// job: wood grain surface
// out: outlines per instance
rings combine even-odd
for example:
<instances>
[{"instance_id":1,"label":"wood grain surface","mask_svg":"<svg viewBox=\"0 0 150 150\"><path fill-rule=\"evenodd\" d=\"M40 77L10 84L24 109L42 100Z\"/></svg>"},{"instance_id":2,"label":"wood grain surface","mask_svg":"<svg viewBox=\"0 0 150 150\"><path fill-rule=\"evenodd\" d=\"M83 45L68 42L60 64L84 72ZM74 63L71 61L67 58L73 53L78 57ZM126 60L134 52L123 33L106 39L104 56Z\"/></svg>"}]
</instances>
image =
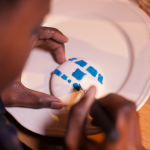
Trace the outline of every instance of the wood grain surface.
<instances>
[{"instance_id":1,"label":"wood grain surface","mask_svg":"<svg viewBox=\"0 0 150 150\"><path fill-rule=\"evenodd\" d=\"M150 150L150 96L149 98L142 108L140 109L138 113L139 113L140 125L142 137L142 142L144 146L146 149L146 150Z\"/></svg>"}]
</instances>

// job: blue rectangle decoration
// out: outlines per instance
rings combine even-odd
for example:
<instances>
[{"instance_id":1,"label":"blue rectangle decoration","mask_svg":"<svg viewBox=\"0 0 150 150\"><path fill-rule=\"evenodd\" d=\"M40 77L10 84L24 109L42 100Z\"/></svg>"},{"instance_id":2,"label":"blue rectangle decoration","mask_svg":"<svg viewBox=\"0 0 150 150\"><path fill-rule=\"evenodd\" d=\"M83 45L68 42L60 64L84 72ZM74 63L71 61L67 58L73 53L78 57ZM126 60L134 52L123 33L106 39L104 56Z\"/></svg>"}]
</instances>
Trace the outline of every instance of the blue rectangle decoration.
<instances>
[{"instance_id":1,"label":"blue rectangle decoration","mask_svg":"<svg viewBox=\"0 0 150 150\"><path fill-rule=\"evenodd\" d=\"M76 58L71 58L68 60L72 61L78 59Z\"/></svg>"},{"instance_id":2,"label":"blue rectangle decoration","mask_svg":"<svg viewBox=\"0 0 150 150\"><path fill-rule=\"evenodd\" d=\"M100 73L98 76L98 80L102 85L103 83L103 77Z\"/></svg>"},{"instance_id":3,"label":"blue rectangle decoration","mask_svg":"<svg viewBox=\"0 0 150 150\"><path fill-rule=\"evenodd\" d=\"M73 82L69 79L68 82L69 83Z\"/></svg>"},{"instance_id":4,"label":"blue rectangle decoration","mask_svg":"<svg viewBox=\"0 0 150 150\"><path fill-rule=\"evenodd\" d=\"M68 77L64 74L61 76L62 79L67 80Z\"/></svg>"},{"instance_id":5,"label":"blue rectangle decoration","mask_svg":"<svg viewBox=\"0 0 150 150\"><path fill-rule=\"evenodd\" d=\"M78 83L74 83L73 86L77 91L80 91L81 89L81 87Z\"/></svg>"},{"instance_id":6,"label":"blue rectangle decoration","mask_svg":"<svg viewBox=\"0 0 150 150\"><path fill-rule=\"evenodd\" d=\"M61 76L62 72L57 69L54 71L54 74L58 75L56 76Z\"/></svg>"},{"instance_id":7,"label":"blue rectangle decoration","mask_svg":"<svg viewBox=\"0 0 150 150\"><path fill-rule=\"evenodd\" d=\"M76 71L72 73L72 76L76 78L78 81L82 80L82 78L87 74L83 72L78 68L75 70Z\"/></svg>"},{"instance_id":8,"label":"blue rectangle decoration","mask_svg":"<svg viewBox=\"0 0 150 150\"><path fill-rule=\"evenodd\" d=\"M96 77L97 73L98 73L96 69L95 69L91 66L89 66L86 70L94 77Z\"/></svg>"},{"instance_id":9,"label":"blue rectangle decoration","mask_svg":"<svg viewBox=\"0 0 150 150\"><path fill-rule=\"evenodd\" d=\"M81 61L76 61L75 63L82 67L86 66L87 64L88 63L83 60L79 60Z\"/></svg>"}]
</instances>

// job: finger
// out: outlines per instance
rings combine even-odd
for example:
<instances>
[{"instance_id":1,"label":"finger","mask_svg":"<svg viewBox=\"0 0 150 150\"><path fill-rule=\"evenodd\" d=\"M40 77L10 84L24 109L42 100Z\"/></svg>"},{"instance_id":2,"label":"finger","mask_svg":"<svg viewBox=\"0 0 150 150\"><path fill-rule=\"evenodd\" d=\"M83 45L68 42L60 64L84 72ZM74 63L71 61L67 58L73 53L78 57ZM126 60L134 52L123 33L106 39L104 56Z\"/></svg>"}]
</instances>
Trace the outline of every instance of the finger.
<instances>
[{"instance_id":1,"label":"finger","mask_svg":"<svg viewBox=\"0 0 150 150\"><path fill-rule=\"evenodd\" d=\"M54 57L55 57L57 62L61 64L65 62L66 61L65 54L65 48L64 44L60 43L57 42L51 39L47 40L48 39L44 40L40 40L38 41L38 45L42 45L44 43L45 44L52 49L54 53Z\"/></svg>"},{"instance_id":2,"label":"finger","mask_svg":"<svg viewBox=\"0 0 150 150\"><path fill-rule=\"evenodd\" d=\"M79 141L82 136L83 132L83 128L84 124L85 121L90 108L95 99L96 88L95 87L91 87L86 93L82 100L78 102L78 103L73 106L70 112L69 120L68 124L68 128L65 140L66 142L67 148L68 146L70 150L73 149L77 149L78 145L79 145Z\"/></svg>"},{"instance_id":3,"label":"finger","mask_svg":"<svg viewBox=\"0 0 150 150\"><path fill-rule=\"evenodd\" d=\"M127 104L126 103L127 100L123 97L119 95L115 94L110 94L106 96L100 99L99 98L99 103L100 101L101 105L109 107L112 107L113 104L116 108L117 107L123 104Z\"/></svg>"},{"instance_id":4,"label":"finger","mask_svg":"<svg viewBox=\"0 0 150 150\"><path fill-rule=\"evenodd\" d=\"M121 134L122 139L123 137L127 139L125 140L130 140L127 142L132 141L132 143L135 138L135 136L134 138L135 134L136 124L135 124L137 117L136 119L137 115L136 112L136 107L134 103L129 103L131 104L127 104L121 107L118 112L116 126L118 130Z\"/></svg>"},{"instance_id":5,"label":"finger","mask_svg":"<svg viewBox=\"0 0 150 150\"><path fill-rule=\"evenodd\" d=\"M119 139L117 141L113 142L109 141L106 136L105 142L102 145L102 147L106 147L103 149L117 149L119 146L121 150L122 149L125 147L125 149L136 149L136 146L137 144L135 140L136 138L136 132L140 132L136 130L137 123L136 125L135 123L137 118L135 117L137 116L135 104L134 103L130 103L130 104L125 105L119 109L117 116L116 125L116 129L118 130L119 134Z\"/></svg>"},{"instance_id":6,"label":"finger","mask_svg":"<svg viewBox=\"0 0 150 150\"><path fill-rule=\"evenodd\" d=\"M41 27L40 33L38 37L39 40L46 39L52 39L60 43L64 43L68 42L68 38L62 33L57 29L48 27Z\"/></svg>"},{"instance_id":7,"label":"finger","mask_svg":"<svg viewBox=\"0 0 150 150\"><path fill-rule=\"evenodd\" d=\"M130 103L132 106L132 102L128 100L127 100L123 97L116 94L110 94L98 100L102 107L104 107L105 110L110 114L113 119L115 119L117 116L119 109L123 107L124 106L129 105L130 107ZM92 114L91 115L92 117Z\"/></svg>"},{"instance_id":8,"label":"finger","mask_svg":"<svg viewBox=\"0 0 150 150\"><path fill-rule=\"evenodd\" d=\"M136 140L137 136L136 138L136 133L141 131L137 130L136 129L138 124L137 123L137 116L136 107L134 103L130 103L129 105L129 103L125 105L121 108L120 109L118 113L116 125L116 127L120 134L120 138L119 139L116 143L116 148L119 142L121 146L122 147L126 147L126 149L137 149L135 148L139 149L141 147L137 147L138 145L137 141ZM141 146L141 143L140 144Z\"/></svg>"},{"instance_id":9,"label":"finger","mask_svg":"<svg viewBox=\"0 0 150 150\"><path fill-rule=\"evenodd\" d=\"M138 115L137 115L135 103L132 102L125 99L125 98L115 94L110 94L103 98L98 100L99 102L112 117L114 117L116 125L115 123L115 126L119 133L119 139L113 143L109 141L109 140L106 136L106 139L101 146L104 149L118 149L119 146L119 149L123 149L124 147L127 149L135 149L142 148L140 136L139 124L138 119Z\"/></svg>"},{"instance_id":10,"label":"finger","mask_svg":"<svg viewBox=\"0 0 150 150\"><path fill-rule=\"evenodd\" d=\"M115 94L110 94L103 98L98 100L99 102L114 120L116 124L119 119L124 121L124 122L121 127L123 127L124 130L123 130L119 132L124 133L122 132L125 131L125 135L126 134L130 131L131 134L129 135L135 135L135 133L133 134L134 130L135 131L134 127L136 127L133 121L132 123L132 120L130 120L131 124L129 124L129 121L130 118L134 119L136 118L132 116L135 116L136 112L136 107L134 103L129 101L122 97ZM121 114L122 114L125 116L120 119L118 116ZM92 122L95 122L96 124L96 120L94 119L95 121ZM93 117L91 112L91 116ZM125 127L126 129L126 130L124 129ZM131 140L132 142L134 141L132 140ZM125 124L128 123L127 125ZM127 119L128 121L126 121ZM128 138L129 140L129 137Z\"/></svg>"},{"instance_id":11,"label":"finger","mask_svg":"<svg viewBox=\"0 0 150 150\"><path fill-rule=\"evenodd\" d=\"M36 109L43 108L51 108L58 109L62 108L64 104L57 98L47 94L32 90L25 87L22 83L17 81L10 86L1 94L2 98L3 101L5 106L16 106L31 107Z\"/></svg>"},{"instance_id":12,"label":"finger","mask_svg":"<svg viewBox=\"0 0 150 150\"><path fill-rule=\"evenodd\" d=\"M56 109L60 109L65 105L62 102L62 101L55 97L41 92L35 91L28 89L28 95L26 95L26 99L28 98L29 101L27 102L26 107L32 107L36 109L43 108L51 108Z\"/></svg>"},{"instance_id":13,"label":"finger","mask_svg":"<svg viewBox=\"0 0 150 150\"><path fill-rule=\"evenodd\" d=\"M33 37L31 44L32 42L32 46L31 47L35 46L39 46L40 45L45 44L51 48L53 50L54 50L55 57L57 62L61 64L65 62L66 61L65 54L65 50L64 43L68 42L68 38L64 35L58 30L54 28L46 27L41 27L40 30L39 34L35 35L37 36L33 36L34 38Z\"/></svg>"},{"instance_id":14,"label":"finger","mask_svg":"<svg viewBox=\"0 0 150 150\"><path fill-rule=\"evenodd\" d=\"M45 44L49 46L52 50L54 50L55 57L57 62L61 64L65 62L66 60L65 55L65 51L64 44L62 44L52 40L45 40Z\"/></svg>"}]
</instances>

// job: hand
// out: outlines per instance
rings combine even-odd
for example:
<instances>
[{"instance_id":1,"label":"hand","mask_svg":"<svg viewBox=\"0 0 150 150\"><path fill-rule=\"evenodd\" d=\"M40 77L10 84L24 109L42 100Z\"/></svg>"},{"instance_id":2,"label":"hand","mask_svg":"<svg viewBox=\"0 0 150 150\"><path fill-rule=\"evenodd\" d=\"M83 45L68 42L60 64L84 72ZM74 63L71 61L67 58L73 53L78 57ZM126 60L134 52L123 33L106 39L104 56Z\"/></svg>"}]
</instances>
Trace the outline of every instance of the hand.
<instances>
[{"instance_id":1,"label":"hand","mask_svg":"<svg viewBox=\"0 0 150 150\"><path fill-rule=\"evenodd\" d=\"M55 51L54 52L57 62L61 64L62 63L66 61L65 56L65 50L64 43L68 42L68 38L64 35L58 30L54 28L46 27L40 27L36 33L34 34L33 35L31 39L31 48L33 48L33 47L45 44L51 48L51 49Z\"/></svg>"},{"instance_id":2,"label":"hand","mask_svg":"<svg viewBox=\"0 0 150 150\"><path fill-rule=\"evenodd\" d=\"M58 109L62 108L64 104L57 98L47 94L40 92L29 89L24 86L21 82L21 75L17 80L13 82L10 86L1 93L1 95L3 102L6 107L13 106L29 107L37 109L42 108L51 108Z\"/></svg>"},{"instance_id":3,"label":"hand","mask_svg":"<svg viewBox=\"0 0 150 150\"><path fill-rule=\"evenodd\" d=\"M134 103L129 101L122 97L114 94L111 94L103 98L98 100L101 105L105 108L115 121L115 125L117 130L118 130L120 136L118 140L114 142L109 141L107 136L103 142L104 143L99 144L87 138L84 132L85 130L85 126L87 115L93 102L94 102L94 98L96 90L95 87L91 87L87 92L84 97L83 99L73 106L70 112L70 115L68 124L68 128L65 139L66 146L68 150L78 150L82 149L87 150L144 150L144 149L141 144L141 136L139 126L138 114L137 114L135 105ZM93 122L94 124L94 119Z\"/></svg>"},{"instance_id":4,"label":"hand","mask_svg":"<svg viewBox=\"0 0 150 150\"><path fill-rule=\"evenodd\" d=\"M37 108L52 108L59 109L63 107L64 105L59 99L50 95L36 91L26 88L21 82L21 76L15 81L4 91L1 94L2 99L5 106L19 106ZM61 64L61 63L65 62L65 53L64 42L65 44L68 40L68 38L59 31L57 29L48 27L40 27L36 33L32 35L31 40L31 48L33 48L33 47L45 44L51 48L54 52L57 62Z\"/></svg>"}]
</instances>

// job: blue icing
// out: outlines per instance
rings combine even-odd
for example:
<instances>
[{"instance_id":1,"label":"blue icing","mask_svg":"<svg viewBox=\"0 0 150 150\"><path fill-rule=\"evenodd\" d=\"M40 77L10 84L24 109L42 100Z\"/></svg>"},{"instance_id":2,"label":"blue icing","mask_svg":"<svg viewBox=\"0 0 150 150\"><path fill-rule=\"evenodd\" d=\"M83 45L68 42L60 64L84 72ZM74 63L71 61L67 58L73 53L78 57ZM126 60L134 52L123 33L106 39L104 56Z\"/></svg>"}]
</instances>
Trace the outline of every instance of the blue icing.
<instances>
[{"instance_id":1,"label":"blue icing","mask_svg":"<svg viewBox=\"0 0 150 150\"><path fill-rule=\"evenodd\" d=\"M76 78L76 79L80 81L81 79L82 81L82 78L87 74L83 72L78 68L77 68L75 72L72 73L72 76Z\"/></svg>"},{"instance_id":2,"label":"blue icing","mask_svg":"<svg viewBox=\"0 0 150 150\"><path fill-rule=\"evenodd\" d=\"M97 70L95 69L91 66L89 66L86 70L94 77L96 77L97 73Z\"/></svg>"},{"instance_id":3,"label":"blue icing","mask_svg":"<svg viewBox=\"0 0 150 150\"><path fill-rule=\"evenodd\" d=\"M71 61L78 59L76 58L70 58L72 59L68 59Z\"/></svg>"},{"instance_id":4,"label":"blue icing","mask_svg":"<svg viewBox=\"0 0 150 150\"><path fill-rule=\"evenodd\" d=\"M103 76L100 74L98 74L98 80L102 85L103 83Z\"/></svg>"},{"instance_id":5,"label":"blue icing","mask_svg":"<svg viewBox=\"0 0 150 150\"><path fill-rule=\"evenodd\" d=\"M86 66L87 64L88 63L83 60L79 60L81 61L76 61L75 63L82 67Z\"/></svg>"},{"instance_id":6,"label":"blue icing","mask_svg":"<svg viewBox=\"0 0 150 150\"><path fill-rule=\"evenodd\" d=\"M81 87L78 83L74 83L73 86L77 91L80 91L81 89Z\"/></svg>"},{"instance_id":7,"label":"blue icing","mask_svg":"<svg viewBox=\"0 0 150 150\"><path fill-rule=\"evenodd\" d=\"M62 79L67 80L68 77L64 74L61 76Z\"/></svg>"},{"instance_id":8,"label":"blue icing","mask_svg":"<svg viewBox=\"0 0 150 150\"><path fill-rule=\"evenodd\" d=\"M69 79L68 82L69 83L73 82Z\"/></svg>"},{"instance_id":9,"label":"blue icing","mask_svg":"<svg viewBox=\"0 0 150 150\"><path fill-rule=\"evenodd\" d=\"M61 76L62 72L57 69L54 71L54 75L55 74L59 76Z\"/></svg>"}]
</instances>

